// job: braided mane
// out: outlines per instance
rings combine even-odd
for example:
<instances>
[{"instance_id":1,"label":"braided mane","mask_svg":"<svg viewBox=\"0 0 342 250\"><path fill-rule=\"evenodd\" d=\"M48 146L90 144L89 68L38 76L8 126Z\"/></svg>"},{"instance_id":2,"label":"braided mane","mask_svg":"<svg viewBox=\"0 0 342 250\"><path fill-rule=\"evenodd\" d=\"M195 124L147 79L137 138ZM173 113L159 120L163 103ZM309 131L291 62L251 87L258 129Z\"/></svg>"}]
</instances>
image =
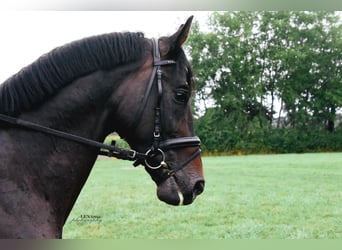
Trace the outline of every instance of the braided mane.
<instances>
[{"instance_id":1,"label":"braided mane","mask_svg":"<svg viewBox=\"0 0 342 250\"><path fill-rule=\"evenodd\" d=\"M11 115L17 115L24 111L30 110L33 106L38 104L55 94L59 90L76 79L100 69L110 69L116 66L141 59L143 55L144 43L145 38L142 33L133 33L125 32L123 33L113 33L95 36L72 42L61 47L56 48L39 58L33 63L11 77L0 85L0 113Z\"/></svg>"}]
</instances>

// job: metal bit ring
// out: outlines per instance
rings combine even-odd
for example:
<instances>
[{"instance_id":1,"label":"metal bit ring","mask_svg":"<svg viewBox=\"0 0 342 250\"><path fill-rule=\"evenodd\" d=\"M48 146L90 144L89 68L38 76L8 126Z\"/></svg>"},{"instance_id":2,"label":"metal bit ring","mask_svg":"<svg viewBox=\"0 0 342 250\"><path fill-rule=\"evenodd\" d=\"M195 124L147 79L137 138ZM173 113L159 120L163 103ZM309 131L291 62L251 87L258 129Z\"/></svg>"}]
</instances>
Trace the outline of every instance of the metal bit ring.
<instances>
[{"instance_id":1,"label":"metal bit ring","mask_svg":"<svg viewBox=\"0 0 342 250\"><path fill-rule=\"evenodd\" d=\"M166 164L165 160L165 156L164 152L160 149L154 150L150 149L144 154L146 155L145 164L148 168L153 169L157 169L163 166L164 168ZM148 162L149 160L157 155L156 153L160 154L162 156L162 160L160 162L157 166L153 166L152 164ZM155 155L152 155L153 154Z\"/></svg>"}]
</instances>

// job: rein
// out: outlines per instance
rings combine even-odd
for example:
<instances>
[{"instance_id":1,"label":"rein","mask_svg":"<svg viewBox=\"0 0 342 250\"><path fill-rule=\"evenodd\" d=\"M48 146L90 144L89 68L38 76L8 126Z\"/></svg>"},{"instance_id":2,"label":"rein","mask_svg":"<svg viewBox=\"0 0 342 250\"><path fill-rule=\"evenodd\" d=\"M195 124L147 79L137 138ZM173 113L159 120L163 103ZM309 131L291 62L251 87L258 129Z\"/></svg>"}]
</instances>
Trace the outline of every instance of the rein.
<instances>
[{"instance_id":1,"label":"rein","mask_svg":"<svg viewBox=\"0 0 342 250\"><path fill-rule=\"evenodd\" d=\"M161 138L161 101L163 93L162 88L162 74L161 67L167 65L175 64L176 62L172 60L160 60L160 55L158 41L152 38L153 50L153 68L151 77L148 84L145 96L138 110L132 127L136 127L141 119L154 83L157 76L157 81L158 98L155 113L153 139L153 143L146 153L142 153L131 149L126 149L115 146L115 141L113 140L110 145L102 143L86 138L54 129L34 123L2 114L0 114L0 121L2 121L15 126L40 132L64 139L99 149L98 154L110 157L113 157L124 160L134 161L133 165L137 166L141 164L153 170L161 168L165 170L161 178L161 182L165 180L187 165L201 153L200 144L200 140L197 136L191 137L182 137L169 139L162 141ZM165 151L181 148L187 148L189 147L197 147L197 150L187 159L177 164L176 168L170 168L169 164L165 161Z\"/></svg>"},{"instance_id":2,"label":"rein","mask_svg":"<svg viewBox=\"0 0 342 250\"><path fill-rule=\"evenodd\" d=\"M112 141L112 145L102 143L76 135L64 132L50 128L34 123L24 120L12 117L6 115L0 114L0 120L13 125L16 126L36 131L55 136L64 139L100 149L98 155L104 155L110 157L115 157L119 159L128 160L134 161L138 159L145 159L144 154L139 153L133 150L129 150L118 147L115 146L115 141Z\"/></svg>"}]
</instances>

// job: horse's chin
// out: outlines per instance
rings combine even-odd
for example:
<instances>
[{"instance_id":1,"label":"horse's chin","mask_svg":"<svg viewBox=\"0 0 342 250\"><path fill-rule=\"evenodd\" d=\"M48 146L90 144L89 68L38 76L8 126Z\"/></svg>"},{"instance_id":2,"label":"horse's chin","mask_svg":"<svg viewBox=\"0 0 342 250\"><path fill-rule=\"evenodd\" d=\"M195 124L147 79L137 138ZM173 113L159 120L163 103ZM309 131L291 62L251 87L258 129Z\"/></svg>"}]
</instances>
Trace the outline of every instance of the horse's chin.
<instances>
[{"instance_id":1,"label":"horse's chin","mask_svg":"<svg viewBox=\"0 0 342 250\"><path fill-rule=\"evenodd\" d=\"M191 204L199 194L203 192L204 185L204 181L202 179L196 180L193 184L188 187L181 187L175 180L175 178L171 177L166 180L157 186L157 195L159 199L160 200L170 205L178 206Z\"/></svg>"}]
</instances>

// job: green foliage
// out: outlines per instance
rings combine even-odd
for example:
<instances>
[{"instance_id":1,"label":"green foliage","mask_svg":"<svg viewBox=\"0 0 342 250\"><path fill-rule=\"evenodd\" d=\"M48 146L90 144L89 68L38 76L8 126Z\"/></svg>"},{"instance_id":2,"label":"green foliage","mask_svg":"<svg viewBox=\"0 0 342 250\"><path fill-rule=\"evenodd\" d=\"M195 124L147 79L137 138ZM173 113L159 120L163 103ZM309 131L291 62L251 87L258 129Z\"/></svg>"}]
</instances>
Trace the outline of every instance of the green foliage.
<instances>
[{"instance_id":1,"label":"green foliage","mask_svg":"<svg viewBox=\"0 0 342 250\"><path fill-rule=\"evenodd\" d=\"M317 128L306 129L294 128L269 128L264 125L260 125L259 121L255 120L249 124L249 127L240 129L236 126L229 126L229 124L236 124L236 120L224 117L219 114L220 109L210 109L205 116L201 117L195 121L196 134L200 136L202 143L202 148L205 154L221 153L232 154L276 153L284 153L323 152L337 152L342 151L342 127L340 127L333 132ZM268 123L265 119L263 122Z\"/></svg>"},{"instance_id":2,"label":"green foliage","mask_svg":"<svg viewBox=\"0 0 342 250\"><path fill-rule=\"evenodd\" d=\"M313 129L304 131L300 129L291 128L289 129L275 129L271 130L269 134L265 143L270 150L274 148L273 152L278 153L289 153L293 152L300 153L307 152L342 151L342 133L341 128L332 133L324 130L315 130Z\"/></svg>"},{"instance_id":3,"label":"green foliage","mask_svg":"<svg viewBox=\"0 0 342 250\"><path fill-rule=\"evenodd\" d=\"M196 199L192 205L184 207L173 207L160 202L156 197L154 184L143 168L133 168L128 162L117 160L103 160L97 161L64 227L63 238L102 239L342 239L341 215L342 211L341 153L324 153L322 154L302 154L231 156L227 157L203 157L206 185L204 193ZM99 216L101 221L72 221L82 215Z\"/></svg>"},{"instance_id":4,"label":"green foliage","mask_svg":"<svg viewBox=\"0 0 342 250\"><path fill-rule=\"evenodd\" d=\"M105 139L104 143L109 145L113 142L111 141L115 141L115 145L119 147L129 149L130 147L126 141L122 139L116 134L110 134L112 135L108 135Z\"/></svg>"},{"instance_id":5,"label":"green foliage","mask_svg":"<svg viewBox=\"0 0 342 250\"><path fill-rule=\"evenodd\" d=\"M336 13L323 11L311 12L223 12L213 13L208 22L210 32L202 32L196 23L188 42L188 48L197 83L197 102L205 105L203 110L195 110L205 114L195 122L197 134L203 139L204 149L211 152L219 151L272 152L295 152L321 150L341 150L341 142L335 143L331 138L341 138L341 131L336 123L336 116L342 112L342 22ZM276 142L276 140L282 141L285 145ZM273 144L268 140L272 136ZM286 122L281 125L281 118Z\"/></svg>"}]
</instances>

